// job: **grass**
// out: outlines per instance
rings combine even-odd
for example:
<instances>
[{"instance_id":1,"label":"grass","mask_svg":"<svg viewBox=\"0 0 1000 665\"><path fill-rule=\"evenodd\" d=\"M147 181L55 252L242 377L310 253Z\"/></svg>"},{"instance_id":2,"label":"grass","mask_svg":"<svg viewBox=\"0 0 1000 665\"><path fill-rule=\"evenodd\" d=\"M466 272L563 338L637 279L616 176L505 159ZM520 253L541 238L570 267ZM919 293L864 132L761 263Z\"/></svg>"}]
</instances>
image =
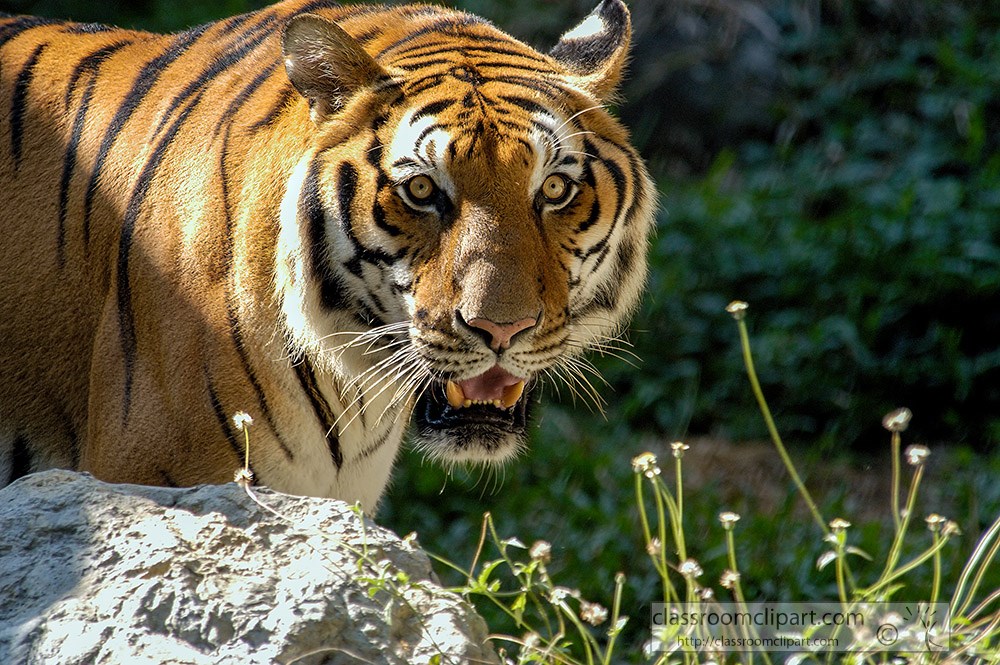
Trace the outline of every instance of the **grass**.
<instances>
[{"instance_id":1,"label":"grass","mask_svg":"<svg viewBox=\"0 0 1000 665\"><path fill-rule=\"evenodd\" d=\"M562 455L542 449L513 480L520 486L510 489L474 476L439 478L438 517L430 517L431 530L420 527L421 541L428 550L450 553L439 572L461 592L474 600L497 632L496 643L512 663L752 662L754 654L700 653L690 648L668 653L653 648L676 643L677 634L651 635L648 613L655 601L677 610L723 597L738 605L761 600L828 601L850 608L897 602L946 602L953 612L950 650L965 662L994 662L1000 658L1000 591L1000 505L995 487L996 460L981 460L964 451L931 454L927 446L903 446L903 436L912 414L902 409L889 415L883 424L890 432L882 483L828 484L819 501L807 489L830 474L845 473L852 482L859 472L848 465L811 457L797 465L783 443L757 381L745 321L737 321L750 384L773 440L765 486L742 496L711 475L753 471L736 459L727 464L690 467L704 443L657 445L660 453L627 454L619 441L586 436L557 415L548 414L544 430L549 440L589 447ZM482 492L493 486L494 517L487 515L479 526L457 514L472 497L460 487L468 481ZM872 650L851 662L879 663L902 654L869 644ZM845 654L816 652L798 657L798 662L840 662ZM404 518L429 519L402 510L391 499L384 524ZM920 662L943 662L946 654L913 652L901 655ZM946 511L968 514L957 521L939 516ZM464 567L453 563L463 551L471 563ZM727 446L724 454L739 458L741 449ZM691 475L699 485L696 492L686 486ZM756 660L768 663L769 654L761 650ZM758 458L763 451L756 445L748 450ZM673 460L662 469L658 458Z\"/></svg>"}]
</instances>

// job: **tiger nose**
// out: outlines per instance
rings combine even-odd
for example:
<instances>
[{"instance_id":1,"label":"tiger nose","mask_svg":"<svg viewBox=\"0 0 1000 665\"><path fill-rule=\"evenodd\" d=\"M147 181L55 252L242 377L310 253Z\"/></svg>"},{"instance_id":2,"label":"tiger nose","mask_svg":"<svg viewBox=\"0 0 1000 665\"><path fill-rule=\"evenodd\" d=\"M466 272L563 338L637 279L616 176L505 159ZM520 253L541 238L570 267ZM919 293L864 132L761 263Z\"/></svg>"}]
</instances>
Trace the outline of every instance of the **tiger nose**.
<instances>
[{"instance_id":1,"label":"tiger nose","mask_svg":"<svg viewBox=\"0 0 1000 665\"><path fill-rule=\"evenodd\" d=\"M513 337L519 333L526 331L537 325L538 317L525 318L509 323L498 323L485 318L479 317L465 321L460 312L456 312L458 320L462 322L474 332L480 335L487 343L494 352L509 348Z\"/></svg>"}]
</instances>

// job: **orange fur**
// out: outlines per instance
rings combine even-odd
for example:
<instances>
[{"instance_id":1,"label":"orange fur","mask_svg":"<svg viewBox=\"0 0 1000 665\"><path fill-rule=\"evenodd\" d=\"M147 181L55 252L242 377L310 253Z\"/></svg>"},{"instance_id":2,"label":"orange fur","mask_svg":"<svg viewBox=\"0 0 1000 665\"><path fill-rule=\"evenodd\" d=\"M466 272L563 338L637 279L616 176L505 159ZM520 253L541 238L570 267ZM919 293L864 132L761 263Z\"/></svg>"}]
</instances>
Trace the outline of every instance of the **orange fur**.
<instances>
[{"instance_id":1,"label":"orange fur","mask_svg":"<svg viewBox=\"0 0 1000 665\"><path fill-rule=\"evenodd\" d=\"M637 299L645 274L645 243L652 224L653 191L623 128L599 106L617 84L630 35L624 6L608 0L597 10L608 31L603 59L567 40L544 56L475 17L435 7L336 7L312 0L288 0L266 9L173 36L74 24L0 18L0 115L0 188L6 193L0 228L0 483L19 474L53 466L82 468L112 481L181 485L229 481L241 462L242 435L230 420L237 410L253 414L251 464L260 481L286 491L335 496L375 506L414 404L443 381L480 375L492 365L529 380L621 328ZM504 357L495 357L463 320L517 321L540 319ZM470 434L447 444L446 459L503 459L518 446L503 433L480 441ZM561 169L575 173L571 202L548 202L533 190L542 174ZM403 181L421 171L435 180L437 208L407 199ZM545 151L563 156L566 167L541 162Z\"/></svg>"}]
</instances>

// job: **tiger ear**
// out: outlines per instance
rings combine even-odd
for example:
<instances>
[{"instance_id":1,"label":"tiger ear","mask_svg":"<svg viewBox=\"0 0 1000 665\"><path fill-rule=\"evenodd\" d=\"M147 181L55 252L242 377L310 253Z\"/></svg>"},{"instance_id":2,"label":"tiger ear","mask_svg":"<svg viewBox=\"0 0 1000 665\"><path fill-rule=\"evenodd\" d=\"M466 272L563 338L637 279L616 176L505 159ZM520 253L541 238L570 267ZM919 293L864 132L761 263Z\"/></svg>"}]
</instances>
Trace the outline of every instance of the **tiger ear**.
<instances>
[{"instance_id":1,"label":"tiger ear","mask_svg":"<svg viewBox=\"0 0 1000 665\"><path fill-rule=\"evenodd\" d=\"M631 40L631 23L629 11L622 0L603 0L592 13L575 27L564 34L560 40L550 52L551 56L571 72L577 85L600 101L605 102L612 98L623 75Z\"/></svg>"},{"instance_id":2,"label":"tiger ear","mask_svg":"<svg viewBox=\"0 0 1000 665\"><path fill-rule=\"evenodd\" d=\"M302 14L291 19L286 25L283 36L283 49L284 63L288 77L294 86L309 102L311 118L318 122L340 109L352 94L388 76L384 69L367 53L357 41L336 24L313 14Z\"/></svg>"}]
</instances>

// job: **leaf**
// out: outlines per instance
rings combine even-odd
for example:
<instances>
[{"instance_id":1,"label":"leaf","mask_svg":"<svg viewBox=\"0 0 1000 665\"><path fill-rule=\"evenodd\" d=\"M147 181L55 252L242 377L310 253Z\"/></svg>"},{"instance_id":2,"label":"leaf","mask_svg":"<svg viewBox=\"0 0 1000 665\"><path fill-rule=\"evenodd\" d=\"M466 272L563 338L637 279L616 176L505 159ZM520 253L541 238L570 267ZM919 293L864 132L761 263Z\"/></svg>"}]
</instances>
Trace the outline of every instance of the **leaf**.
<instances>
[{"instance_id":1,"label":"leaf","mask_svg":"<svg viewBox=\"0 0 1000 665\"><path fill-rule=\"evenodd\" d=\"M519 625L521 623L526 606L526 593L521 592L515 599L510 608L514 614L517 622Z\"/></svg>"},{"instance_id":2,"label":"leaf","mask_svg":"<svg viewBox=\"0 0 1000 665\"><path fill-rule=\"evenodd\" d=\"M874 561L873 557L863 550L857 547L853 546L849 546L845 548L845 552L859 556L869 561Z\"/></svg>"},{"instance_id":3,"label":"leaf","mask_svg":"<svg viewBox=\"0 0 1000 665\"><path fill-rule=\"evenodd\" d=\"M496 560L485 564L477 579L476 591L480 591L482 589L486 589L489 585L490 577L497 567L503 563L503 560Z\"/></svg>"},{"instance_id":4,"label":"leaf","mask_svg":"<svg viewBox=\"0 0 1000 665\"><path fill-rule=\"evenodd\" d=\"M837 559L837 553L831 550L832 551L828 551L821 555L817 561L817 569L822 570L829 564Z\"/></svg>"}]
</instances>

